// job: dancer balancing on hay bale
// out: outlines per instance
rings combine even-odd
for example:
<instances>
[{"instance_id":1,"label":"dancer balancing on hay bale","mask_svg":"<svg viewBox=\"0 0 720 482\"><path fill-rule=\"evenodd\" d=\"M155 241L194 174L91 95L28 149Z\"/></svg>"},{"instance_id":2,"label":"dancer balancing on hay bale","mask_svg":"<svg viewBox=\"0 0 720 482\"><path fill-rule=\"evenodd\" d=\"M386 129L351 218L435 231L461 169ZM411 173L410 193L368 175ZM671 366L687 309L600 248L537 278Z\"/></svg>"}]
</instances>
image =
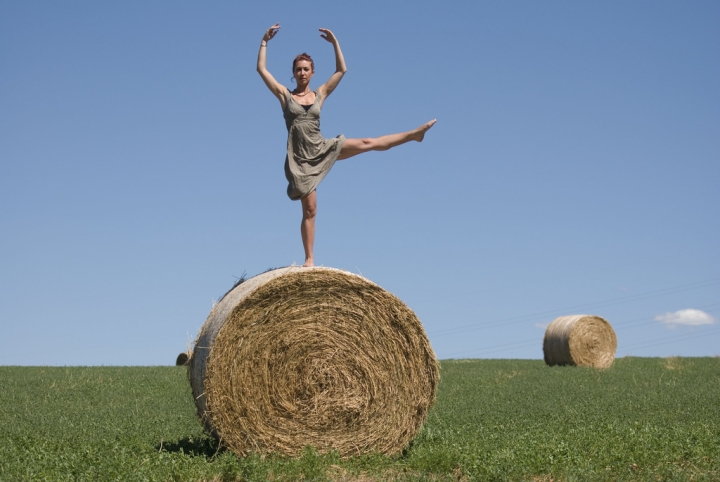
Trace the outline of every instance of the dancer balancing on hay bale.
<instances>
[{"instance_id":1,"label":"dancer balancing on hay bale","mask_svg":"<svg viewBox=\"0 0 720 482\"><path fill-rule=\"evenodd\" d=\"M314 73L314 61L305 53L298 55L293 62L293 76L297 87L291 91L278 82L266 68L267 44L277 33L281 27L276 23L265 32L259 49L257 69L264 82L280 102L288 131L287 154L285 162L285 174L289 183L287 193L291 200L301 200L302 211L301 235L305 253L304 267L314 266L313 250L317 202L315 189L332 167L335 161L346 159L371 150L382 151L412 141L422 141L426 132L436 121L432 120L414 130L372 138L346 138L343 134L331 139L323 138L319 126L320 112L325 99L334 91L347 70L338 40L330 30L320 28L321 37L333 45L335 54L336 70L327 82L314 90L310 91L310 82Z\"/></svg>"}]
</instances>

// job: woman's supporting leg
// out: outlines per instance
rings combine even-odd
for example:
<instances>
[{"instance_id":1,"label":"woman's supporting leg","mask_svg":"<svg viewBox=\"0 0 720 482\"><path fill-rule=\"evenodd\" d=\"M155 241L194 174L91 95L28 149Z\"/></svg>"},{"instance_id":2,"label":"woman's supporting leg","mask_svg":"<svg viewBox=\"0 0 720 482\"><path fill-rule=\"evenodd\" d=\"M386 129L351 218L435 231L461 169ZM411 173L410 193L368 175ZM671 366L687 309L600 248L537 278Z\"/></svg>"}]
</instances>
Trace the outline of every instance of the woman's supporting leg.
<instances>
[{"instance_id":1,"label":"woman's supporting leg","mask_svg":"<svg viewBox=\"0 0 720 482\"><path fill-rule=\"evenodd\" d=\"M305 255L304 267L314 267L313 250L315 232L316 200L316 191L312 191L312 192L301 198L301 202L303 215L301 223L301 234Z\"/></svg>"},{"instance_id":2,"label":"woman's supporting leg","mask_svg":"<svg viewBox=\"0 0 720 482\"><path fill-rule=\"evenodd\" d=\"M387 135L375 138L350 139L346 139L342 149L337 160L343 160L361 153L373 150L378 151L382 151L412 141L422 142L426 132L435 124L436 120L433 120L413 130L401 133Z\"/></svg>"}]
</instances>

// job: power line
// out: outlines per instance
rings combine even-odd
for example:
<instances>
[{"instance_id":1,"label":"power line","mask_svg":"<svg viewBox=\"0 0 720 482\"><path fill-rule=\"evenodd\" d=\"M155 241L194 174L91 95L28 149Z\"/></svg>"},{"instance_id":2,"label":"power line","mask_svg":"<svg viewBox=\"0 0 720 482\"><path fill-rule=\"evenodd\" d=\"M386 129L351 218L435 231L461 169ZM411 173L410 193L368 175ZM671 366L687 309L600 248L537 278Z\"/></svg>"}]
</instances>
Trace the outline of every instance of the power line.
<instances>
[{"instance_id":1,"label":"power line","mask_svg":"<svg viewBox=\"0 0 720 482\"><path fill-rule=\"evenodd\" d=\"M458 355L463 355L479 353L485 354L494 353L515 349L528 347L534 345L540 345L542 340L537 337L530 340L526 340L493 345L482 348L453 352L447 356L453 358ZM701 333L694 333L663 338L650 341L643 341L626 346L620 345L621 350L626 350L629 348L642 348L662 344L669 343L676 340L682 341L705 335L713 330L706 330ZM628 322L643 321L643 323L632 325L623 324L622 328L642 326L653 323L659 323L652 317L643 317ZM720 303L713 303L713 304L698 307L711 313L720 310L711 308L720 307Z\"/></svg>"},{"instance_id":2,"label":"power line","mask_svg":"<svg viewBox=\"0 0 720 482\"><path fill-rule=\"evenodd\" d=\"M532 340L527 340L518 342L514 342L477 349L466 350L452 353L448 356L453 357L456 355L466 354L470 354L482 352L483 354L490 353L494 353L504 351L511 349L523 348L538 344L538 339L536 338Z\"/></svg>"},{"instance_id":3,"label":"power line","mask_svg":"<svg viewBox=\"0 0 720 482\"><path fill-rule=\"evenodd\" d=\"M699 332L681 335L646 341L639 342L621 347L624 351L631 349L643 348L679 341L683 341L706 336L714 333L716 326Z\"/></svg>"},{"instance_id":4,"label":"power line","mask_svg":"<svg viewBox=\"0 0 720 482\"><path fill-rule=\"evenodd\" d=\"M720 278L715 278L692 283L646 292L603 301L572 306L564 309L558 309L526 315L501 319L493 322L485 323L477 323L469 325L430 332L429 334L435 336L443 336L477 330L502 325L514 324L539 318L544 318L550 315L558 315L564 313L573 312L581 310L584 311L590 308L595 308L637 301L654 297L702 288L715 285L720 283Z\"/></svg>"},{"instance_id":5,"label":"power line","mask_svg":"<svg viewBox=\"0 0 720 482\"><path fill-rule=\"evenodd\" d=\"M620 322L614 325L617 327L625 329L626 328L635 328L648 325L661 323L655 319L655 315L651 317L644 317L629 321L630 322ZM720 306L720 303L716 303L711 305L706 305L697 307L698 311L699 310L705 311L707 313L714 313L720 310L714 307ZM643 321L640 323L633 323L638 321Z\"/></svg>"}]
</instances>

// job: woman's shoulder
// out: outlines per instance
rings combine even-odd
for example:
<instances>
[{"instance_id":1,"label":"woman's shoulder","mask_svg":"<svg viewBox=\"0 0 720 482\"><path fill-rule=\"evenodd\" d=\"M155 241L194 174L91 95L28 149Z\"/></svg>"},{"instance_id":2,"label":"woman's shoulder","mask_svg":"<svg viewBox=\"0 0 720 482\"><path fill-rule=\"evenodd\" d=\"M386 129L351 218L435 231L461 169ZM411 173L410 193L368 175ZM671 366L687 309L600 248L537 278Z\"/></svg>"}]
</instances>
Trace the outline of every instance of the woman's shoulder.
<instances>
[{"instance_id":1,"label":"woman's shoulder","mask_svg":"<svg viewBox=\"0 0 720 482\"><path fill-rule=\"evenodd\" d=\"M321 88L318 88L313 91L314 95L315 93L315 98L313 102L313 104L318 104L322 105L322 102L324 102L325 96Z\"/></svg>"},{"instance_id":2,"label":"woman's shoulder","mask_svg":"<svg viewBox=\"0 0 720 482\"><path fill-rule=\"evenodd\" d=\"M292 93L290 89L286 88L284 88L282 92L283 92L283 97L281 100L282 110L285 111L288 107L290 105L290 101L292 98Z\"/></svg>"}]
</instances>

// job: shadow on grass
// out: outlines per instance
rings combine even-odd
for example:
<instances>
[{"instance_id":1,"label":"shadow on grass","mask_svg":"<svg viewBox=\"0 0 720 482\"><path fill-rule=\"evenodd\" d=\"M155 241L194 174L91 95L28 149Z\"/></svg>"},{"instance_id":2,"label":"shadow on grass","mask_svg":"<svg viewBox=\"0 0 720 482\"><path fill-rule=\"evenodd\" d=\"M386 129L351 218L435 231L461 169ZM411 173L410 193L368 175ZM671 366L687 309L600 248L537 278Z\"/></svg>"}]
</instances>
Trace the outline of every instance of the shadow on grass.
<instances>
[{"instance_id":1,"label":"shadow on grass","mask_svg":"<svg viewBox=\"0 0 720 482\"><path fill-rule=\"evenodd\" d=\"M224 447L220 447L216 439L209 437L193 438L189 436L174 442L163 442L155 447L157 451L165 451L171 453L183 453L192 456L197 456L211 458L225 451Z\"/></svg>"}]
</instances>

